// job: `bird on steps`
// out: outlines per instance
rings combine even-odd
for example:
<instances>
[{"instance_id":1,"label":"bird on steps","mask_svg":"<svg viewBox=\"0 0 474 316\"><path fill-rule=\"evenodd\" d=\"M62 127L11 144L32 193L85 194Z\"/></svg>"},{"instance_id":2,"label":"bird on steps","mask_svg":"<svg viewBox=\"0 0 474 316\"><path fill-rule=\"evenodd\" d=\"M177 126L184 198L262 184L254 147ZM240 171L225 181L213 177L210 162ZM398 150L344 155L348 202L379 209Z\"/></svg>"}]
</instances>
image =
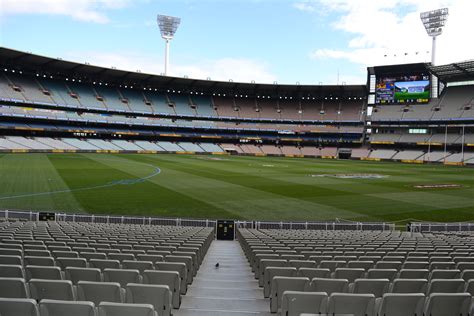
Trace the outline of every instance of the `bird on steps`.
<instances>
[{"instance_id":1,"label":"bird on steps","mask_svg":"<svg viewBox=\"0 0 474 316\"><path fill-rule=\"evenodd\" d=\"M219 268L219 263L216 263L215 266L215 268Z\"/></svg>"}]
</instances>

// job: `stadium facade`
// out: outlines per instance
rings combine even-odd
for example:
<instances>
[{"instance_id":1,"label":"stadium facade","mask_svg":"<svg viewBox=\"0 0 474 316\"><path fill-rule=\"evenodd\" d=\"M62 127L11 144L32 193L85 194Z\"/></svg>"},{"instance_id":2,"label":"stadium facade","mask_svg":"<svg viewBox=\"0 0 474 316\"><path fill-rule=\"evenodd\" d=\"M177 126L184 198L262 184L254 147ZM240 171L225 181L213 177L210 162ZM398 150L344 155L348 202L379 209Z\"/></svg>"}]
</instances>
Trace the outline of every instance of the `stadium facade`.
<instances>
[{"instance_id":1,"label":"stadium facade","mask_svg":"<svg viewBox=\"0 0 474 316\"><path fill-rule=\"evenodd\" d=\"M162 152L290 156L295 157L347 158L367 160L392 160L417 163L434 162L449 164L474 164L474 109L474 93L469 81L473 76L473 63L467 62L441 66L426 64L416 64L368 68L368 83L359 85L291 85L225 82L161 76L100 67L50 58L4 48L0 48L1 75L0 80L0 152L134 152L155 153ZM422 79L435 75L439 81L439 95L430 96L431 83Z\"/></svg>"}]
</instances>

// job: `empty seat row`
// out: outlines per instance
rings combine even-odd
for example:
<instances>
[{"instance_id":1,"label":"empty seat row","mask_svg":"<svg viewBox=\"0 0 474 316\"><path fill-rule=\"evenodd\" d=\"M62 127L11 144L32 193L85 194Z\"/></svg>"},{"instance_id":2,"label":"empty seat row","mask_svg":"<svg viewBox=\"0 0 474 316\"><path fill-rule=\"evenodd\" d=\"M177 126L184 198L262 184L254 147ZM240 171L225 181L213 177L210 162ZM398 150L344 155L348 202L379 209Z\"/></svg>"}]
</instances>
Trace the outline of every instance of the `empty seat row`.
<instances>
[{"instance_id":1,"label":"empty seat row","mask_svg":"<svg viewBox=\"0 0 474 316\"><path fill-rule=\"evenodd\" d=\"M449 269L470 270L474 269L474 262L466 262L462 261L458 262L438 261L431 262L419 261L387 261L383 260L379 261L371 260L325 260L328 258L316 257L311 256L311 260L297 259L291 259L286 256L275 256L267 254L263 255L257 255L254 260L253 270L259 278L265 266L261 263L273 261L280 266L316 268L327 268L333 271L338 268L362 268L366 270L373 269L394 269L398 270L405 269L426 269L430 270L443 269Z\"/></svg>"},{"instance_id":2,"label":"empty seat row","mask_svg":"<svg viewBox=\"0 0 474 316\"><path fill-rule=\"evenodd\" d=\"M155 311L154 305L149 304L136 304L124 303L102 302L97 305L92 302L84 301L74 301L76 302L67 301L43 299L38 305L35 299L10 299L0 298L0 314L3 316L62 316L66 315L77 316L127 316L131 315L136 316L155 316L168 315L167 313Z\"/></svg>"},{"instance_id":3,"label":"empty seat row","mask_svg":"<svg viewBox=\"0 0 474 316\"><path fill-rule=\"evenodd\" d=\"M97 305L102 302L129 303L144 303L153 305L155 310L161 315L170 315L172 306L172 293L168 285L159 285L128 283L125 288L121 287L120 283L114 282L99 282L79 281L75 286L71 281L65 280L54 280L32 279L27 284L21 279L10 278L6 279L0 279L0 297L9 299L26 298L31 298L38 301L45 299L72 301L90 301Z\"/></svg>"},{"instance_id":4,"label":"empty seat row","mask_svg":"<svg viewBox=\"0 0 474 316\"><path fill-rule=\"evenodd\" d=\"M444 270L442 269L430 271L426 269L403 269L399 271L392 269L370 269L366 271L362 268L338 268L333 272L326 268L301 268L297 269L293 267L285 267L269 265L265 267L264 275L259 280L260 286L267 286L274 276L294 276L307 277L311 279L315 277L341 279L348 279L351 283L356 279L360 279L365 278L370 279L385 278L391 281L397 278L406 279L425 279L429 280L436 279L457 279L461 278L467 281L474 279L474 270L465 270L461 272L460 270Z\"/></svg>"},{"instance_id":5,"label":"empty seat row","mask_svg":"<svg viewBox=\"0 0 474 316\"><path fill-rule=\"evenodd\" d=\"M282 293L281 316L296 316L310 314L348 315L357 316L444 316L448 315L465 316L470 315L471 297L468 293L432 294L426 298L424 294L419 293L411 294L400 294L388 293L378 300L371 294L357 294L335 293L328 295L323 292L308 292L286 291Z\"/></svg>"},{"instance_id":6,"label":"empty seat row","mask_svg":"<svg viewBox=\"0 0 474 316\"><path fill-rule=\"evenodd\" d=\"M113 269L136 269L140 271L156 269L162 269L176 263L184 265L186 273L181 272L181 274L188 284L191 284L194 276L197 272L198 267L194 266L193 258L189 256L168 256L164 258L165 262L159 262L125 260L121 262L117 260L99 259L91 259L88 261L82 258L59 258L55 259L50 257L25 257L23 263L20 257L16 256L0 256L0 265L13 266L11 265L20 266L25 265L25 268L29 266L35 266L54 267L58 266L59 269L66 269L70 267L85 268L96 268L103 270L108 268ZM14 270L11 267L10 270L2 272L0 269L0 276L9 276L4 274Z\"/></svg>"},{"instance_id":7,"label":"empty seat row","mask_svg":"<svg viewBox=\"0 0 474 316\"><path fill-rule=\"evenodd\" d=\"M424 279L397 279L392 283L387 279L356 279L352 284L346 279L335 279L315 278L310 281L308 278L300 277L289 277L277 276L272 279L270 288L270 302L271 310L274 311L279 306L282 294L285 291L323 292L327 294L338 293L371 294L378 299L388 292L399 294L420 293L429 295L435 293L466 293L471 296L474 294L474 279L466 283L461 279L443 279L428 281Z\"/></svg>"},{"instance_id":8,"label":"empty seat row","mask_svg":"<svg viewBox=\"0 0 474 316\"><path fill-rule=\"evenodd\" d=\"M29 249L25 250L8 248L5 248L9 246L17 246L15 245L0 245L0 256L18 256L24 258L49 257L54 259L61 258L83 258L87 260L94 259L107 259L123 261L126 260L141 260L162 261L164 256L173 255L190 255L197 258L195 258L196 265L202 263L202 254L198 247L162 247L166 249L154 250L124 250L100 248L76 248L73 250L68 251L60 250L33 250Z\"/></svg>"},{"instance_id":9,"label":"empty seat row","mask_svg":"<svg viewBox=\"0 0 474 316\"><path fill-rule=\"evenodd\" d=\"M456 280L470 284L470 280L474 280L474 270L469 270L465 271L461 274L459 270L435 270L430 273L426 270L403 270L399 273L395 270L385 269L375 269L371 270L367 273L362 269L354 269L342 268L336 269L336 273L332 273L327 269L300 268L299 271L292 267L271 267L266 267L263 280L264 296L269 297L271 287L271 283L274 277L280 276L289 277L304 277L310 280L317 279L347 280L349 284L358 279L386 279L391 282L399 280L406 280L407 283L411 280L422 280L427 284L432 281L445 279L450 280Z\"/></svg>"},{"instance_id":10,"label":"empty seat row","mask_svg":"<svg viewBox=\"0 0 474 316\"><path fill-rule=\"evenodd\" d=\"M68 287L69 282L77 286L81 281L94 282L113 282L117 283L124 288L130 283L139 283L157 285L167 285L171 292L173 297L173 306L179 309L181 298L181 294L185 294L185 290L181 291L182 280L178 271L166 271L146 270L141 273L137 270L113 269L105 269L102 273L99 269L89 268L67 268L65 272L66 280L64 280L62 273L55 267L43 267L29 266L26 273L33 278L27 279L31 282L38 279L56 281L65 281L54 284L64 284ZM28 288L24 279L8 277L6 278L0 278L0 297L23 298L29 298L28 293ZM9 290L11 288L19 289L17 292Z\"/></svg>"}]
</instances>

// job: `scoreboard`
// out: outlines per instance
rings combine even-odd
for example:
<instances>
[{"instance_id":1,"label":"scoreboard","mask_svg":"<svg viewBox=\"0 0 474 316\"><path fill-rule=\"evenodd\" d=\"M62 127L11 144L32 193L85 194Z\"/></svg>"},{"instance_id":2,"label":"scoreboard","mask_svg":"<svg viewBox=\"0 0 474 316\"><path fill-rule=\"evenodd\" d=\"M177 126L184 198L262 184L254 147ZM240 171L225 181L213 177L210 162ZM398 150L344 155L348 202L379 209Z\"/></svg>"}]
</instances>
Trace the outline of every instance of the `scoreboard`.
<instances>
[{"instance_id":1,"label":"scoreboard","mask_svg":"<svg viewBox=\"0 0 474 316\"><path fill-rule=\"evenodd\" d=\"M422 73L420 74L413 74L398 76L381 76L376 78L375 100L376 104L393 104L416 103L427 103L430 99L430 76Z\"/></svg>"},{"instance_id":2,"label":"scoreboard","mask_svg":"<svg viewBox=\"0 0 474 316\"><path fill-rule=\"evenodd\" d=\"M371 104L379 105L402 104L417 104L428 103L431 98L431 76L428 70L427 65L423 63L413 64L368 67L369 100L373 100Z\"/></svg>"}]
</instances>

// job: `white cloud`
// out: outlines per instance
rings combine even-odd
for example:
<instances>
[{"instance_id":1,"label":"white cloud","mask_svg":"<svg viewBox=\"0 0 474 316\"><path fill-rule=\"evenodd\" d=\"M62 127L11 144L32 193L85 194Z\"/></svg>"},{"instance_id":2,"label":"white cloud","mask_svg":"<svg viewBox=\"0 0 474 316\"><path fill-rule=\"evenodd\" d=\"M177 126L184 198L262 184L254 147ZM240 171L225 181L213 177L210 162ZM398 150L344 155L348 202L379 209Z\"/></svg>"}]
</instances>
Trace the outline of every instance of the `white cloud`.
<instances>
[{"instance_id":1,"label":"white cloud","mask_svg":"<svg viewBox=\"0 0 474 316\"><path fill-rule=\"evenodd\" d=\"M450 8L450 15L444 32L438 39L437 64L441 64L470 59L474 50L474 41L470 41L466 24L471 18L471 13L474 9L474 1L470 0L393 0L389 1L371 0L309 0L304 2L304 10L295 4L295 8L308 12L325 13L329 12L335 15L337 20L331 26L336 30L350 34L350 38L346 44L346 49L335 49L328 47L318 49L311 53L310 57L317 60L332 59L345 59L353 63L367 66L372 65L431 61L431 54L431 40L427 35L420 20L419 13L425 11L445 7Z\"/></svg>"},{"instance_id":2,"label":"white cloud","mask_svg":"<svg viewBox=\"0 0 474 316\"><path fill-rule=\"evenodd\" d=\"M293 6L297 9L301 11L310 12L314 12L316 11L316 7L310 2L298 2L293 4Z\"/></svg>"},{"instance_id":3,"label":"white cloud","mask_svg":"<svg viewBox=\"0 0 474 316\"><path fill-rule=\"evenodd\" d=\"M76 20L87 22L102 23L107 23L110 21L108 17L104 12L105 10L120 9L126 7L132 0L0 0L0 16L27 14L63 15L64 16L68 16Z\"/></svg>"},{"instance_id":4,"label":"white cloud","mask_svg":"<svg viewBox=\"0 0 474 316\"><path fill-rule=\"evenodd\" d=\"M267 64L263 62L249 59L239 58L223 58L214 60L205 60L195 61L191 64L170 64L170 74L174 76L181 77L185 75L190 78L201 79L205 79L209 77L215 80L227 81L231 79L235 82L250 82L252 81L264 83L272 83L277 80L277 77L271 73ZM135 52L108 53L92 51L87 52L73 52L67 53L63 58L80 62L87 62L91 64L106 67L115 67L122 70L135 71L139 70L144 73L159 74L163 72L163 61L162 56L147 55Z\"/></svg>"}]
</instances>

